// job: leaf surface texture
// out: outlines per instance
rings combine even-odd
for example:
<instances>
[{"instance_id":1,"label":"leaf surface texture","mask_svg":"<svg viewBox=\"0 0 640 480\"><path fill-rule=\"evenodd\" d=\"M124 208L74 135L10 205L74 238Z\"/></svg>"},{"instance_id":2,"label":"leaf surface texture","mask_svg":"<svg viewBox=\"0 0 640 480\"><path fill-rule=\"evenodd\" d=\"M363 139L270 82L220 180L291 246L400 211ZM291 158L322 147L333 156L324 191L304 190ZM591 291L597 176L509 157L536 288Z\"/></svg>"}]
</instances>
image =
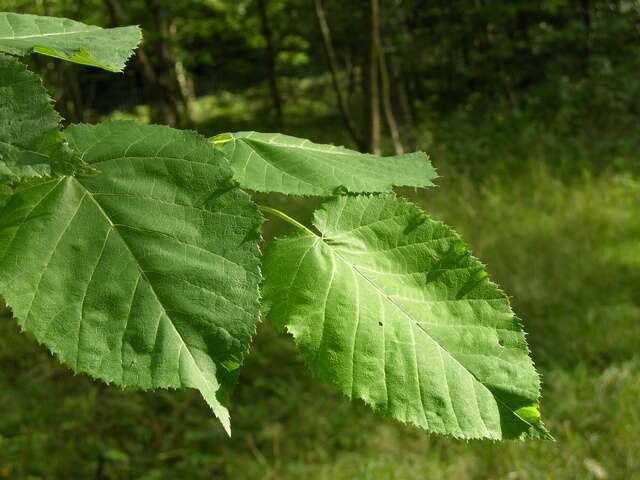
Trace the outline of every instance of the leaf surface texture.
<instances>
[{"instance_id":1,"label":"leaf surface texture","mask_svg":"<svg viewBox=\"0 0 640 480\"><path fill-rule=\"evenodd\" d=\"M224 134L213 139L214 145L219 145L229 160L241 187L261 192L277 192L286 194L328 196L341 191L358 192L390 192L394 186L428 187L433 185L436 174L426 154L419 152L393 157L384 157L361 153L337 146L316 144L307 140L280 134L271 134L252 132L242 132L231 134Z\"/></svg>"},{"instance_id":2,"label":"leaf surface texture","mask_svg":"<svg viewBox=\"0 0 640 480\"><path fill-rule=\"evenodd\" d=\"M396 419L414 424L432 432L464 438L519 438L548 436L544 427L532 412L538 412L539 379L531 360L520 321L514 316L506 296L489 280L482 264L471 255L458 235L448 226L430 219L416 206L393 195L374 196L342 196L328 202L315 214L314 223L321 235L304 232L295 236L276 240L265 253L263 296L268 318L278 327L291 333L313 372L334 385L346 396L362 400L376 410Z\"/></svg>"},{"instance_id":3,"label":"leaf surface texture","mask_svg":"<svg viewBox=\"0 0 640 480\"><path fill-rule=\"evenodd\" d=\"M143 126L128 122L113 122L94 127L79 125L66 130L70 146L100 174L83 177L67 176L21 185L0 213L0 291L22 328L32 333L72 369L121 386L146 389L188 387L198 389L228 431L229 425L226 397L254 333L258 316L259 254L255 232L262 221L249 197L230 182L232 173L226 161L199 135L158 126Z\"/></svg>"},{"instance_id":4,"label":"leaf surface texture","mask_svg":"<svg viewBox=\"0 0 640 480\"><path fill-rule=\"evenodd\" d=\"M0 12L0 52L22 56L34 52L76 63L97 67L116 72L122 71L127 60L141 40L140 28L134 26L105 29L97 26L88 25L68 19L6 12Z\"/></svg>"},{"instance_id":5,"label":"leaf surface texture","mask_svg":"<svg viewBox=\"0 0 640 480\"><path fill-rule=\"evenodd\" d=\"M50 162L49 155L63 141L59 129L60 116L54 110L49 97L39 77L13 58L0 54L0 181L14 181L27 177L39 177L50 173Z\"/></svg>"}]
</instances>

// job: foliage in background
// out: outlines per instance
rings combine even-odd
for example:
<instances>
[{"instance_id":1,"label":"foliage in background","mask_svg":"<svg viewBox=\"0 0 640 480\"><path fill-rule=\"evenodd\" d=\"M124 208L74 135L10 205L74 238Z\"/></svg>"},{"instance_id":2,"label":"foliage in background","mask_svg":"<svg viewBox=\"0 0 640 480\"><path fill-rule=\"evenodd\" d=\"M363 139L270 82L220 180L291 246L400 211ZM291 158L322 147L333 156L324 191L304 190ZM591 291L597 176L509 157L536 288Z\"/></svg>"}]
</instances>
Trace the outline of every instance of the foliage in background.
<instances>
[{"instance_id":1,"label":"foliage in background","mask_svg":"<svg viewBox=\"0 0 640 480\"><path fill-rule=\"evenodd\" d=\"M640 88L636 79L640 66L640 7L636 0L555 0L514 2L503 0L490 2L462 1L379 0L380 39L385 57L392 117L401 128L400 141L407 148L423 147L427 132L439 136L440 124L468 115L470 122L491 128L526 123L538 139L557 133L564 141L567 132L589 135L615 135L618 130L636 135ZM114 109L131 111L141 103L150 105L149 118L154 122L188 126L200 116L192 101L197 97L226 90L236 94L258 86L263 118L268 125L284 127L286 133L295 133L299 121L291 112L321 90L336 112L336 93L329 80L331 71L313 2L306 0L221 0L172 2L165 0L82 0L3 1L0 8L31 13L66 16L104 25L140 24L149 34L126 77L116 81L97 71L78 75L76 67L40 65L68 122L93 120ZM356 0L348 10L337 0L316 1L323 6L331 36L341 94L360 136L366 136L369 127L370 0ZM610 166L608 160L594 155L588 162L604 170ZM323 79L313 93L301 87L301 81ZM548 158L549 164L568 163L566 159ZM572 167L587 160L568 160ZM383 148L390 150L393 144L383 142ZM358 143L347 136L350 145Z\"/></svg>"},{"instance_id":2,"label":"foliage in background","mask_svg":"<svg viewBox=\"0 0 640 480\"><path fill-rule=\"evenodd\" d=\"M508 298L488 277L483 265L472 256L457 233L391 192L395 186L429 187L437 174L423 152L384 158L284 135L252 132L219 134L208 141L194 132L124 121L71 125L60 134L58 117L52 117L49 98L33 75L15 60L2 56L0 79L4 88L0 115L7 126L24 110L29 114L17 127L30 122L38 126L35 139L24 141L14 132L2 143L9 147L4 157L5 183L13 192L0 209L0 292L19 325L73 370L118 386L143 389L196 388L230 435L229 398L257 328L262 281L262 311L278 328L288 330L306 355L312 370L350 398L360 399L380 413L437 433L463 438L517 439L551 438L539 417L540 380L529 354L522 323L510 308ZM35 53L118 72L141 39L137 27L103 29L62 18L0 12L0 52L18 56ZM323 196L327 202L315 212L313 223L320 235L272 206L256 205L241 187L259 192ZM298 234L275 242L265 251L263 280L259 244L263 219L259 212L271 214L299 228ZM34 103L22 91L26 84L27 92L42 97ZM54 150L42 149L51 137Z\"/></svg>"},{"instance_id":3,"label":"foliage in background","mask_svg":"<svg viewBox=\"0 0 640 480\"><path fill-rule=\"evenodd\" d=\"M640 26L637 0L513 2L430 2L404 0L382 2L384 43L391 69L408 70L394 80L394 106L403 125L404 142L430 151L441 175L440 188L414 200L461 231L488 264L490 272L515 298L514 308L525 318L534 357L545 381L545 416L558 441L553 444L502 445L458 444L376 419L359 406L350 407L306 375L302 361L286 341L264 329L245 370L232 412L238 420L232 442L225 442L195 394L150 396L124 393L69 375L12 325L4 322L0 360L0 402L5 413L0 421L0 478L67 478L75 476L102 478L197 478L370 479L442 477L516 479L560 478L637 479L640 423L636 406L640 381L637 354L640 319L638 264L638 180L640 143L637 76ZM264 39L259 30L257 2L210 0L189 2L162 2L178 24L176 44L197 92L190 119L203 132L276 128L270 91L265 82ZM284 132L321 142L352 143L339 118L313 7L306 0L268 1L274 39L291 36L296 43L278 56L278 78L284 101ZM29 63L46 77L67 121L94 121L105 115L150 120L150 90L145 89L138 57L122 77L33 58ZM366 2L353 2L362 8L343 9L344 2L324 1L339 59L342 87L350 93L354 115L363 115L360 67L364 52L353 47L366 39ZM0 9L58 14L101 25L111 24L107 2L100 0L0 0ZM144 0L121 2L131 22L143 24L160 41ZM309 215L315 201L292 201L269 194L268 201ZM589 75L585 71L585 22L590 17ZM412 35L406 35L400 23L390 23L395 14L413 22ZM462 35L468 35L472 62L464 65ZM528 76L508 93L505 77L518 78ZM405 84L413 69L423 89ZM271 221L264 226L268 236L283 230ZM524 16L526 28L508 33ZM402 88L412 92L404 109ZM383 138L383 147L390 152L393 144ZM15 409L16 401L31 408Z\"/></svg>"}]
</instances>

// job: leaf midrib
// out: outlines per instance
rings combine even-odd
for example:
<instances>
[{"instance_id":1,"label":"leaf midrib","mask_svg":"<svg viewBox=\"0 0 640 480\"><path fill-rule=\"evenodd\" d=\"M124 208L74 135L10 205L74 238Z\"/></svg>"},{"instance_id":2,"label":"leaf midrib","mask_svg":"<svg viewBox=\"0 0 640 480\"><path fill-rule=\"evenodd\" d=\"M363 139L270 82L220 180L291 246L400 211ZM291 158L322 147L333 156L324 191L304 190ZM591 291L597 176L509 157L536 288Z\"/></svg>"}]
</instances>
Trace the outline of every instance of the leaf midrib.
<instances>
[{"instance_id":1,"label":"leaf midrib","mask_svg":"<svg viewBox=\"0 0 640 480\"><path fill-rule=\"evenodd\" d=\"M284 176L288 176L297 181L312 188L316 192L323 192L327 189L323 189L296 175L284 169L266 158L257 151L253 143L244 139L242 139L249 149L254 154L266 164L279 172ZM249 155L245 162L243 169L243 174L246 179L246 171L251 155ZM237 147L237 141L234 137L234 150L232 156ZM266 179L266 172L265 175L265 179L263 182L265 189L267 184Z\"/></svg>"},{"instance_id":2,"label":"leaf midrib","mask_svg":"<svg viewBox=\"0 0 640 480\"><path fill-rule=\"evenodd\" d=\"M259 150L261 145L296 149L324 155L314 160L322 163L333 170L332 174L336 181L339 177L334 174L339 171L342 175L350 176L353 182L359 182L357 175L365 175L384 186L370 189L372 191L381 190L390 191L394 185L400 187L410 182L406 180L390 183L386 175L374 169L370 169L357 158L355 163L351 164L351 168L355 170L357 174L343 169L341 163L335 163L339 160L325 155L354 156L353 152L324 150L264 141L247 137L233 137L233 150L231 157L236 153L237 142L242 141L254 155L283 176L287 176L310 187L314 194L327 193L333 193L330 187L318 185L307 180L292 172L281 164L274 164L267 155L263 155ZM377 162L376 166L381 167L383 158L377 158L373 155L366 154L362 154L372 162ZM246 171L250 158L246 158L243 168L242 176L246 178ZM432 179L427 178L423 186L433 185ZM385 164L384 168L389 168L395 165ZM267 188L265 179L262 183L263 188ZM430 164L428 171L434 170ZM398 169L399 173L403 171L402 167ZM411 154L400 156L407 157ZM362 191L359 187L356 191Z\"/></svg>"},{"instance_id":3,"label":"leaf midrib","mask_svg":"<svg viewBox=\"0 0 640 480\"><path fill-rule=\"evenodd\" d=\"M499 403L517 418L531 428L535 428L535 426L520 416L494 392L489 389L478 377L463 364L449 351L443 346L415 319L407 312L386 293L382 287L380 287L366 275L359 270L357 266L352 264L345 259L331 244L326 242L329 237L322 237L312 234L339 259L346 265L357 273L372 286L372 288L386 299L405 316L408 320L412 322L442 351L473 377L475 381L479 384ZM304 232L307 235L311 235L311 233Z\"/></svg>"},{"instance_id":4,"label":"leaf midrib","mask_svg":"<svg viewBox=\"0 0 640 480\"><path fill-rule=\"evenodd\" d=\"M325 156L330 155L353 157L356 161L350 167L358 171L359 174L366 175L373 178L380 183L384 183L388 180L385 175L369 168L370 166L363 163L361 158L366 158L373 164L375 161L375 166L379 167L383 166L385 157L377 157L373 155L350 152L342 147L337 147L338 151L313 148L263 141L247 137L234 138L234 153L237 141L241 141L246 145L262 160L280 172L305 183L316 189L328 190L324 187L319 187L293 174L279 165L274 164L266 159L258 150L260 145L297 149L309 152L318 153L324 156L319 160L336 171L342 172L342 175L349 175L355 179L357 177L352 173L346 172L341 168L343 163L336 163L338 159ZM404 170L400 164L396 165L392 164L384 164L384 168L397 167L397 169L391 168L402 174ZM395 158L405 158L418 155L412 154L406 154ZM428 186L433 184L431 179L427 179L425 183ZM430 164L428 170L433 171L433 167ZM388 189L394 186L389 184Z\"/></svg>"},{"instance_id":5,"label":"leaf midrib","mask_svg":"<svg viewBox=\"0 0 640 480\"><path fill-rule=\"evenodd\" d=\"M154 296L164 315L169 321L169 323L180 340L181 344L185 348L197 369L200 376L206 384L212 384L204 374L192 353L189 346L178 329L175 325L159 297L155 289L153 284L148 277L128 243L119 231L102 206L95 198L90 190L82 184L79 180L74 177L68 177L77 183L91 200L110 226L112 231L119 237L123 244L127 249L135 263L140 273L141 278L145 280ZM220 384L215 391L219 390ZM221 403L220 407L225 408ZM227 425L223 426L227 429Z\"/></svg>"},{"instance_id":6,"label":"leaf midrib","mask_svg":"<svg viewBox=\"0 0 640 480\"><path fill-rule=\"evenodd\" d=\"M33 35L28 35L8 37L0 37L0 41L5 40L19 40L33 38L51 37L56 36L75 35L87 33L96 30L101 30L99 27L94 29L90 29L82 30L71 32L60 32L43 34Z\"/></svg>"},{"instance_id":7,"label":"leaf midrib","mask_svg":"<svg viewBox=\"0 0 640 480\"><path fill-rule=\"evenodd\" d=\"M243 141L246 143L262 143L267 145L271 145L283 148L290 148L313 152L326 154L328 153L336 155L347 156L354 155L343 147L341 147L332 145L328 146L334 149L311 148L307 147L302 144L298 145L287 144L271 141L277 137L276 133L272 139L269 141L260 140L256 138L252 138L250 135L234 137L234 141ZM312 143L305 139L302 143L307 142Z\"/></svg>"}]
</instances>

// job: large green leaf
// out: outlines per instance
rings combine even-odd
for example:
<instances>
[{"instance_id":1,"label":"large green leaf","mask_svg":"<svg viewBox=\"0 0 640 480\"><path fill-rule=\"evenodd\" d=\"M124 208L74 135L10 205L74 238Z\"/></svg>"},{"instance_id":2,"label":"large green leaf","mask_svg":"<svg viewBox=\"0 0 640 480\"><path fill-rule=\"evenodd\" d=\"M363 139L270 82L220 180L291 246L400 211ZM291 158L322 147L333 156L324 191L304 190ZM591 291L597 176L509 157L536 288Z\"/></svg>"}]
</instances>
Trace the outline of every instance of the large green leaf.
<instances>
[{"instance_id":1,"label":"large green leaf","mask_svg":"<svg viewBox=\"0 0 640 480\"><path fill-rule=\"evenodd\" d=\"M255 191L302 195L332 195L341 190L352 192L389 192L395 186L405 186L422 187L431 186L436 174L426 154L420 152L394 157L383 157L356 152L342 147L316 144L306 140L279 134L268 134L252 132L219 135L212 139L213 144L223 150L229 161L241 186Z\"/></svg>"},{"instance_id":2,"label":"large green leaf","mask_svg":"<svg viewBox=\"0 0 640 480\"><path fill-rule=\"evenodd\" d=\"M261 219L248 195L233 186L232 173L223 157L215 153L205 139L196 134L158 126L142 126L129 122L113 122L94 127L78 125L67 130L70 144L86 162L101 173L79 178L67 176L21 185L0 213L0 293L23 329L31 332L73 370L123 386L147 389L189 387L198 389L228 431L230 422L224 402L252 337L258 317L259 252L256 240Z\"/></svg>"},{"instance_id":3,"label":"large green leaf","mask_svg":"<svg viewBox=\"0 0 640 480\"><path fill-rule=\"evenodd\" d=\"M141 40L140 28L134 26L105 29L95 26L86 25L69 19L3 12L0 12L0 51L14 55L24 55L34 52L81 64L97 67L116 72L122 71L127 60Z\"/></svg>"},{"instance_id":4,"label":"large green leaf","mask_svg":"<svg viewBox=\"0 0 640 480\"><path fill-rule=\"evenodd\" d=\"M430 219L417 207L392 195L336 197L315 214L314 223L322 235L307 231L275 241L265 253L263 296L267 315L276 326L289 330L314 373L333 384L347 396L361 399L376 410L396 419L414 424L433 432L464 438L512 438L543 437L547 434L538 416L539 379L531 360L520 322L513 314L506 296L489 280L482 264L468 253L466 246L450 227Z\"/></svg>"},{"instance_id":5,"label":"large green leaf","mask_svg":"<svg viewBox=\"0 0 640 480\"><path fill-rule=\"evenodd\" d=\"M46 175L50 172L50 163L49 154L63 141L59 129L60 118L51 105L51 100L42 84L40 78L14 59L10 57L0 54L0 181L17 180L21 178Z\"/></svg>"}]
</instances>

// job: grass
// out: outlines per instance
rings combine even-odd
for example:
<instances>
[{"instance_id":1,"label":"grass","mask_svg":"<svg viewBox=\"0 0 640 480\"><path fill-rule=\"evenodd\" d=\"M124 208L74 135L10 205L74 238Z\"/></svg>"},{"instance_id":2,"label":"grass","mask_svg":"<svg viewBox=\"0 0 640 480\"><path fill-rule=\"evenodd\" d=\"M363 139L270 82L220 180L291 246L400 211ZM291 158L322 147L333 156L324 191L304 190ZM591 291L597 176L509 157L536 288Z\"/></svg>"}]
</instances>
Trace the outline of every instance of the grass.
<instances>
[{"instance_id":1,"label":"grass","mask_svg":"<svg viewBox=\"0 0 640 480\"><path fill-rule=\"evenodd\" d=\"M613 174L594 177L587 175L569 182L557 179L547 167L536 167L506 181L496 177L476 187L469 178L443 180L441 190L421 195L421 203L436 216L455 226L470 243L475 253L488 263L489 272L512 294L516 311L525 319L531 342L536 348L536 361L545 365L570 367L578 361L597 367L606 367L611 361L622 361L635 350L639 336L640 302L640 182L629 175ZM549 338L556 339L560 345L549 342Z\"/></svg>"},{"instance_id":2,"label":"grass","mask_svg":"<svg viewBox=\"0 0 640 480\"><path fill-rule=\"evenodd\" d=\"M459 442L434 436L374 416L363 405L350 405L327 387L310 378L290 342L263 324L233 404L234 437L227 440L203 402L193 392L163 392L156 394L124 392L72 375L8 321L1 322L0 350L0 478L79 478L388 479L454 478L469 479L507 479L640 478L640 456L635 454L640 437L640 413L636 407L640 392L640 360L636 354L640 331L639 258L638 254L640 182L626 176L585 177L566 185L544 169L502 182L496 179L479 186L468 178L444 178L440 189L414 197L433 214L458 228L514 300L516 311L524 318L535 358L544 376L543 414L557 441L520 443Z\"/></svg>"},{"instance_id":3,"label":"grass","mask_svg":"<svg viewBox=\"0 0 640 480\"><path fill-rule=\"evenodd\" d=\"M91 479L249 479L405 480L431 478L526 480L549 479L640 479L640 412L637 407L640 396L640 178L623 168L586 168L568 175L552 162L539 160L562 145L540 147L510 146L502 138L481 146L487 157L523 157L520 165L506 173L472 165L461 174L459 168L465 156L477 153L477 138L453 148L451 134L435 131L430 149L442 175L439 188L424 192L404 191L430 213L458 229L495 278L513 298L514 308L525 323L535 360L543 376L543 415L557 442L500 443L454 441L376 417L364 405L348 403L330 388L311 378L290 341L263 324L244 371L232 405L233 437L228 439L196 392L124 392L69 373L5 317L0 324L0 479ZM240 105L225 96L202 100L199 127L205 134L246 128L261 115L251 99ZM291 118L291 132L328 142L337 124L311 103ZM284 209L303 221L313 206L309 200L297 201L277 196L265 196L259 201ZM267 225L268 237L280 232L284 225L271 220ZM235 123L224 123L224 108L230 109ZM585 143L571 152L588 151ZM315 126L306 120L317 113ZM638 158L629 158L630 171ZM220 115L206 114L213 107Z\"/></svg>"}]
</instances>

